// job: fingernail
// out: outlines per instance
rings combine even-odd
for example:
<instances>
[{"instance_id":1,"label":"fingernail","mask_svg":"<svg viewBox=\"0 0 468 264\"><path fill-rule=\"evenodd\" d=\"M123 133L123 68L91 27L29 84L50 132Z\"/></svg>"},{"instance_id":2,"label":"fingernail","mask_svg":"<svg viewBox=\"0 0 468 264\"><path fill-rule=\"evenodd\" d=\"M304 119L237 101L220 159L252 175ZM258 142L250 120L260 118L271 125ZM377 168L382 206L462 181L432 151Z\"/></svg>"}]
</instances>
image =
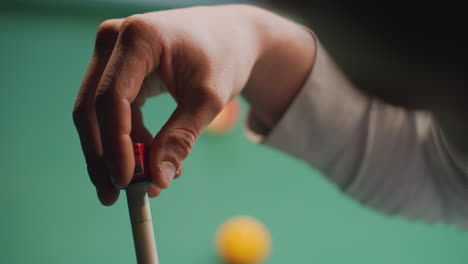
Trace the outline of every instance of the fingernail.
<instances>
[{"instance_id":1,"label":"fingernail","mask_svg":"<svg viewBox=\"0 0 468 264\"><path fill-rule=\"evenodd\" d=\"M107 160L105 160L105 165L107 170L109 174L109 177L113 186L117 187L116 180L116 176L117 172L114 166L112 166L110 162Z\"/></svg>"},{"instance_id":2,"label":"fingernail","mask_svg":"<svg viewBox=\"0 0 468 264\"><path fill-rule=\"evenodd\" d=\"M111 175L110 176L110 180L113 187L119 189L119 188L116 184L115 178Z\"/></svg>"},{"instance_id":3,"label":"fingernail","mask_svg":"<svg viewBox=\"0 0 468 264\"><path fill-rule=\"evenodd\" d=\"M167 161L163 161L160 166L160 169L163 175L168 182L170 184L175 176L176 172L176 168L175 167L171 162Z\"/></svg>"}]
</instances>

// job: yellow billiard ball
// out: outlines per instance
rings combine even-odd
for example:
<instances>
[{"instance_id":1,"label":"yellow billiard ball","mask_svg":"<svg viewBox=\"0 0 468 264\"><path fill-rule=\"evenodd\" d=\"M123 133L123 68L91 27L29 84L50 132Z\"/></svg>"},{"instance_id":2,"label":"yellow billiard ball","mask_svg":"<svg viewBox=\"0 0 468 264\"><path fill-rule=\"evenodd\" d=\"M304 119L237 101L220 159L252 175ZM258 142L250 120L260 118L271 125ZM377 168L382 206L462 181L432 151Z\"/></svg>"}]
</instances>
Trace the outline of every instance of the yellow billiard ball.
<instances>
[{"instance_id":1,"label":"yellow billiard ball","mask_svg":"<svg viewBox=\"0 0 468 264\"><path fill-rule=\"evenodd\" d=\"M220 226L216 235L216 246L218 253L225 262L232 264L255 264L262 263L270 253L271 247L271 240L269 232L262 223L254 218L246 216L238 216L230 219Z\"/></svg>"}]
</instances>

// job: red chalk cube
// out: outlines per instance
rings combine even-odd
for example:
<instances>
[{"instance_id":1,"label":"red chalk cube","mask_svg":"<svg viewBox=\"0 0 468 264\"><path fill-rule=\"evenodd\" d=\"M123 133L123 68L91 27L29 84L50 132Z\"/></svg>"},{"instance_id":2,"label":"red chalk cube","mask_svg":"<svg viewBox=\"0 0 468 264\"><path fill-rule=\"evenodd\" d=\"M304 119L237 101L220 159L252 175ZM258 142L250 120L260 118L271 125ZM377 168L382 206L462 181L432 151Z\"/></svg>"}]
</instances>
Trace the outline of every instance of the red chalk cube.
<instances>
[{"instance_id":1,"label":"red chalk cube","mask_svg":"<svg viewBox=\"0 0 468 264\"><path fill-rule=\"evenodd\" d=\"M146 171L145 163L146 159L145 154L145 145L140 143L136 143L132 145L134 146L133 147L135 159L135 168L133 178L131 183L142 182L149 182Z\"/></svg>"}]
</instances>

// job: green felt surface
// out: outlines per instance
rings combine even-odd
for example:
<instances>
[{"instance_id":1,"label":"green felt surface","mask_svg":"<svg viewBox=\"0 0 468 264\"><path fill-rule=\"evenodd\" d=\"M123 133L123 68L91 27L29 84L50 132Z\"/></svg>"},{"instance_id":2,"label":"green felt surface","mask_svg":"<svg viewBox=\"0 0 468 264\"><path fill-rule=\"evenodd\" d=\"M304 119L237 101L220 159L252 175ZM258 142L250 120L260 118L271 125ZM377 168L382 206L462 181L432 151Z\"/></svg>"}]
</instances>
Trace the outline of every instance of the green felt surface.
<instances>
[{"instance_id":1,"label":"green felt surface","mask_svg":"<svg viewBox=\"0 0 468 264\"><path fill-rule=\"evenodd\" d=\"M61 15L55 13L0 10L0 70L1 172L0 211L0 263L135 263L131 233L125 199L120 199L115 206L107 208L100 205L85 171L85 165L71 116L74 99L91 55L96 28L102 17ZM379 214L363 207L343 195L316 171L281 153L250 143L243 137L241 120L233 132L223 137L202 136L185 164L184 175L158 198L151 201L156 236L161 263L219 263L213 248L213 237L217 227L227 218L237 215L251 215L263 221L270 231L273 239L273 252L267 263L310 263L337 264L346 263L415 264L468 263L468 235L453 228L440 225L429 226ZM151 101L145 107L146 121L153 132L157 131L174 107L173 100L164 96Z\"/></svg>"}]
</instances>

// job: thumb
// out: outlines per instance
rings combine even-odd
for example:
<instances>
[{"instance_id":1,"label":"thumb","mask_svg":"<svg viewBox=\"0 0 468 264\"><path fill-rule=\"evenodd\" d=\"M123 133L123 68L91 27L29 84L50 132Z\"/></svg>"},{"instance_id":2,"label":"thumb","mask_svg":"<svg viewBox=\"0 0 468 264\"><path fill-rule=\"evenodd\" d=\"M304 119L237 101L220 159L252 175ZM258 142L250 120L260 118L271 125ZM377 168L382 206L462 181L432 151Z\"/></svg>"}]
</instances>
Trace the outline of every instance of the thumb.
<instances>
[{"instance_id":1,"label":"thumb","mask_svg":"<svg viewBox=\"0 0 468 264\"><path fill-rule=\"evenodd\" d=\"M204 129L215 117L221 110L223 106L222 100L211 97L203 100L191 100L185 104L181 102L161 130L154 139L152 143L149 158L150 173L152 182L160 188L168 188L173 178L181 172L183 160L188 156L196 140Z\"/></svg>"}]
</instances>

